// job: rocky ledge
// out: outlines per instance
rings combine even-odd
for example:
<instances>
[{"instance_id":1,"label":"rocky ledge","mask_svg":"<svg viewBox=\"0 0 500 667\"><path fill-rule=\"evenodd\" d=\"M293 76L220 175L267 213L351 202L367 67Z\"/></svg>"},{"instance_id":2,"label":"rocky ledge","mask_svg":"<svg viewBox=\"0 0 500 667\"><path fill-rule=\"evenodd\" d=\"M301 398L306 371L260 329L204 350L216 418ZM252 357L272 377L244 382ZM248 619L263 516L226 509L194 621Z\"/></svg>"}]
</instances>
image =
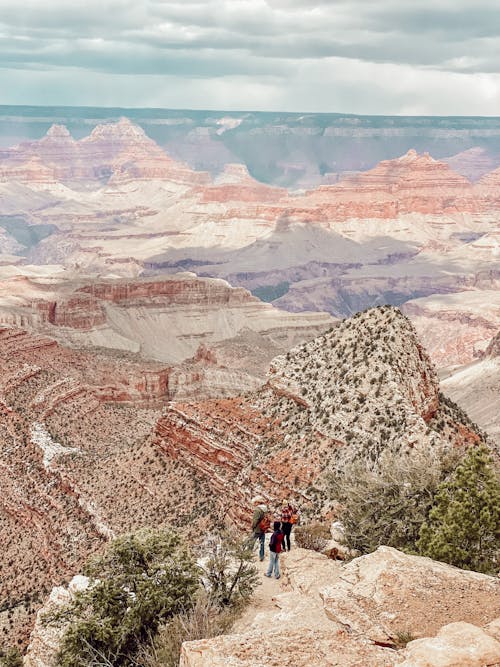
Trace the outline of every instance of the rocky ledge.
<instances>
[{"instance_id":1,"label":"rocky ledge","mask_svg":"<svg viewBox=\"0 0 500 667\"><path fill-rule=\"evenodd\" d=\"M253 620L242 632L183 644L180 667L259 667L263 665L303 667L337 666L348 667L473 667L495 666L500 662L500 584L496 578L462 570L421 557L409 556L389 547L380 547L376 552L356 559L347 565L340 565L317 553L298 549L287 554L282 559L284 574L281 587L273 598L274 606L261 613L256 608Z\"/></svg>"}]
</instances>

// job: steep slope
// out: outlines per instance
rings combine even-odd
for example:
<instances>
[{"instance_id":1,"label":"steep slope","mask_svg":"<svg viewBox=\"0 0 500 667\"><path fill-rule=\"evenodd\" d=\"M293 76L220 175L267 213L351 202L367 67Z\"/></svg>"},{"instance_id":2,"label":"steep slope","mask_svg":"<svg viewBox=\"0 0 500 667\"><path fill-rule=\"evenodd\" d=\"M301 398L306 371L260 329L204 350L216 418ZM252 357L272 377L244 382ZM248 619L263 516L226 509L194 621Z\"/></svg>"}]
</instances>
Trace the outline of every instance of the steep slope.
<instances>
[{"instance_id":1,"label":"steep slope","mask_svg":"<svg viewBox=\"0 0 500 667\"><path fill-rule=\"evenodd\" d=\"M181 182L200 183L208 180L208 175L194 172L186 166L174 161L138 126L132 123L126 118L121 118L117 123L98 124L88 136L76 141L65 126L56 124L52 125L45 136L37 141L24 142L12 148L0 152L0 181L16 181L24 183L79 182L97 185L110 181L119 182L142 179L167 179Z\"/></svg>"},{"instance_id":2,"label":"steep slope","mask_svg":"<svg viewBox=\"0 0 500 667\"><path fill-rule=\"evenodd\" d=\"M469 290L453 294L434 295L409 301L402 306L403 312L410 318L436 364L442 367L469 363L481 356L500 327L500 291L496 289L482 289L478 285L476 290Z\"/></svg>"},{"instance_id":3,"label":"steep slope","mask_svg":"<svg viewBox=\"0 0 500 667\"><path fill-rule=\"evenodd\" d=\"M113 535L143 525L154 525L168 521L196 529L211 515L213 521L217 514L205 484L188 470L161 459L152 447L150 435L168 397L168 369L161 365L63 348L50 338L29 335L22 329L0 328L0 511L0 567L3 583L0 594L0 635L8 637L10 644L26 641L35 612L45 592L78 571L87 556Z\"/></svg>"},{"instance_id":4,"label":"steep slope","mask_svg":"<svg viewBox=\"0 0 500 667\"><path fill-rule=\"evenodd\" d=\"M383 307L370 310L343 322L331 330L275 359L271 366L267 383L257 391L241 398L171 405L157 425L157 446L170 457L183 462L207 478L215 495L226 497L228 514L237 521L257 488L274 501L287 494L296 497L312 513L324 510L324 492L328 474L356 458L375 466L382 451L390 451L395 456L411 455L413 449L428 448L437 454L451 447L477 442L480 437L466 417L439 394L437 376L410 323L397 309Z\"/></svg>"},{"instance_id":5,"label":"steep slope","mask_svg":"<svg viewBox=\"0 0 500 667\"><path fill-rule=\"evenodd\" d=\"M499 421L500 409L500 333L497 333L480 359L466 366L455 370L441 381L441 386L444 392L466 411L491 437L500 447L500 425Z\"/></svg>"},{"instance_id":6,"label":"steep slope","mask_svg":"<svg viewBox=\"0 0 500 667\"><path fill-rule=\"evenodd\" d=\"M265 375L270 359L299 342L312 337L334 322L330 315L319 313L292 314L263 303L242 288L233 288L223 280L197 277L193 274L178 274L150 279L126 280L71 276L66 271L62 276L53 278L20 276L0 280L0 323L20 326L55 337L64 344L88 348L102 347L136 354L143 359L157 360L172 366L184 362L175 379L169 374L167 393L171 399L178 389L186 395L220 395L255 386Z\"/></svg>"}]
</instances>

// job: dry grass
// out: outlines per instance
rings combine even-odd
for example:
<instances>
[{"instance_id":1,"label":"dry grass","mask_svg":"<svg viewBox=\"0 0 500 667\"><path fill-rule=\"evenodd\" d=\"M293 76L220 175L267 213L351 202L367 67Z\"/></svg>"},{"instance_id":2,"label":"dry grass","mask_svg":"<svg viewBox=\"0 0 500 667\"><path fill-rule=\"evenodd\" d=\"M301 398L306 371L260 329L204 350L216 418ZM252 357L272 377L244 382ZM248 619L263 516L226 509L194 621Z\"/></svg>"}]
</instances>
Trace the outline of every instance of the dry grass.
<instances>
[{"instance_id":1,"label":"dry grass","mask_svg":"<svg viewBox=\"0 0 500 667\"><path fill-rule=\"evenodd\" d=\"M183 642L213 637L228 632L239 615L240 609L233 607L220 608L215 606L208 596L201 595L192 609L176 616L168 623L161 627L157 635L148 646L144 647L137 657L137 664L143 667L178 667L181 647Z\"/></svg>"}]
</instances>

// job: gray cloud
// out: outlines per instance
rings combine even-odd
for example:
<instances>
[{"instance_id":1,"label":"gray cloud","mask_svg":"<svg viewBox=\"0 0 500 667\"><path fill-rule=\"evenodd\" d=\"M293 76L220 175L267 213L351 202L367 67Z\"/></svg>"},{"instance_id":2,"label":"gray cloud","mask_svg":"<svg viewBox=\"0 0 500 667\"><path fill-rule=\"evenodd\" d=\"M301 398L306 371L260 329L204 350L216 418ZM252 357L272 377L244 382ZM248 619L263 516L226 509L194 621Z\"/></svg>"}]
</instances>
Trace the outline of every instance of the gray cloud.
<instances>
[{"instance_id":1,"label":"gray cloud","mask_svg":"<svg viewBox=\"0 0 500 667\"><path fill-rule=\"evenodd\" d=\"M18 0L2 0L0 19L0 83L4 89L10 71L46 71L51 86L60 85L54 93L61 103L73 103L63 82L74 76L90 80L94 73L107 77L117 96L116 104L129 104L129 97L112 77L162 77L185 91L193 91L197 81L218 82L217 91L228 90L229 80L245 82L248 90L267 91L258 104L280 99L300 110L302 103L299 92L303 90L325 110L327 85L344 92L335 98L345 104L351 98L351 107L333 110L354 111L369 83L384 94L370 97L366 112L377 111L374 100L396 100L389 73L413 83L415 93L439 78L443 91L473 85L485 106L485 113L494 113L499 91L500 14L496 0L422 0L417 4L391 0L266 0L142 0L89 0L79 4L61 0L25 0L20 7ZM472 106L469 91L461 89L463 101L455 113L464 113ZM235 105L246 96L244 89L234 87L232 96ZM437 98L427 104L438 108L445 98L436 90ZM355 73L356 81L344 80L344 73ZM8 91L9 100L18 99L19 91ZM26 97L29 91L22 91L25 103L34 102ZM308 82L298 78L307 72ZM272 95L266 86L273 86L276 92ZM317 80L317 92L310 87ZM187 98L183 106L193 105Z\"/></svg>"}]
</instances>

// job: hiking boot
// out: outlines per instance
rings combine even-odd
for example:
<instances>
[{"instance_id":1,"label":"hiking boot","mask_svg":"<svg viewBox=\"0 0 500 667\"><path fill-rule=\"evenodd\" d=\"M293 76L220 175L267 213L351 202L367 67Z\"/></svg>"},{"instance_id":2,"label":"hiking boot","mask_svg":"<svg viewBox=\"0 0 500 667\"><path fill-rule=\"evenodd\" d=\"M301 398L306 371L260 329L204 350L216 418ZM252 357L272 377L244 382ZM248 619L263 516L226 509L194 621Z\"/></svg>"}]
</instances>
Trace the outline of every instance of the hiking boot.
<instances>
[{"instance_id":1,"label":"hiking boot","mask_svg":"<svg viewBox=\"0 0 500 667\"><path fill-rule=\"evenodd\" d=\"M274 578L279 579L280 579L280 575L278 575Z\"/></svg>"},{"instance_id":2,"label":"hiking boot","mask_svg":"<svg viewBox=\"0 0 500 667\"><path fill-rule=\"evenodd\" d=\"M272 576L270 574L264 573L264 576L269 578Z\"/></svg>"}]
</instances>

